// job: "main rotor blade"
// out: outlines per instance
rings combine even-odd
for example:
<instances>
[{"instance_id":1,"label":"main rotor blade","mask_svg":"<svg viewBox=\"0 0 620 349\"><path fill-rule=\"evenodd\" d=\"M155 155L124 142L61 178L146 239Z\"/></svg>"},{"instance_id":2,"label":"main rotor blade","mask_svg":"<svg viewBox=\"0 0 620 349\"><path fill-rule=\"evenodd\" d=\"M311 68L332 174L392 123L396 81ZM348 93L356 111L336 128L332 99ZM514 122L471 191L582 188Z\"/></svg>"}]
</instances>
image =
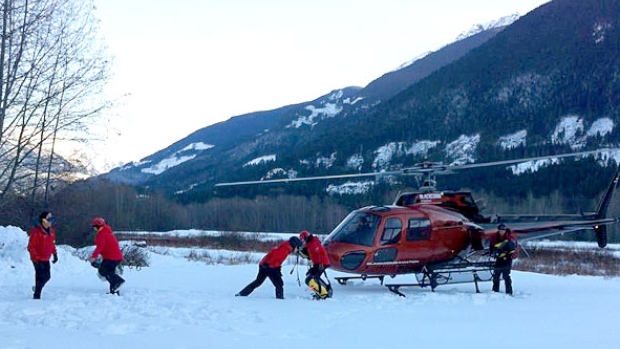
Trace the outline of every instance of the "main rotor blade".
<instances>
[{"instance_id":1,"label":"main rotor blade","mask_svg":"<svg viewBox=\"0 0 620 349\"><path fill-rule=\"evenodd\" d=\"M588 155L595 155L601 152L610 149L598 149L600 150L578 152L553 155L525 158L510 160L506 160L490 162L468 164L451 167L451 169L466 169L483 167L490 166L494 166L511 164L532 161L552 159L561 158L574 157Z\"/></svg>"},{"instance_id":2,"label":"main rotor blade","mask_svg":"<svg viewBox=\"0 0 620 349\"><path fill-rule=\"evenodd\" d=\"M609 149L598 149L600 150L560 154L526 158L511 160L506 160L482 163L477 163L453 166L445 165L441 163L424 162L411 167L398 170L364 173L335 175L278 179L250 181L219 183L215 184L215 187L260 184L281 183L333 179L352 178L397 175L412 175L428 173L435 174L450 174L452 170L476 168L491 166L505 165L531 161L561 158L582 156L587 155L594 155Z\"/></svg>"},{"instance_id":3,"label":"main rotor blade","mask_svg":"<svg viewBox=\"0 0 620 349\"><path fill-rule=\"evenodd\" d=\"M215 186L233 186L242 185L261 184L278 183L295 182L302 181L321 180L330 179L351 178L364 177L377 176L392 175L401 174L404 172L399 170L400 171L371 172L373 173L344 174L340 175L317 176L311 177L287 178L283 179L261 180L251 181L220 183L215 184Z\"/></svg>"}]
</instances>

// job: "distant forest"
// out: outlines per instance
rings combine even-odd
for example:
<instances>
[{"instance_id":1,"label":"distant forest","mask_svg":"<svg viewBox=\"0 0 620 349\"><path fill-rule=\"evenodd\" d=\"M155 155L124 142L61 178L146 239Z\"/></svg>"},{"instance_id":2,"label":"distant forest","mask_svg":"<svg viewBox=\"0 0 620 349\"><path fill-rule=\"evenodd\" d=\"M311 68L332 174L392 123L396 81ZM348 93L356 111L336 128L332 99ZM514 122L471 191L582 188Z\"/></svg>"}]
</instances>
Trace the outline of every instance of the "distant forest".
<instances>
[{"instance_id":1,"label":"distant forest","mask_svg":"<svg viewBox=\"0 0 620 349\"><path fill-rule=\"evenodd\" d=\"M204 193L203 201L184 202L175 196L95 179L77 182L55 191L47 204L32 201L20 196L5 198L0 208L3 212L1 225L13 225L28 229L34 222L40 210L47 209L53 211L57 221L58 243L80 246L92 243L90 222L94 216L102 216L118 231L167 231L177 229L191 229L264 232L294 232L309 230L315 233L329 233L350 211L363 206L391 204L399 191L416 189L417 183L411 178L402 178L400 186L381 184L365 195L327 195L324 191L309 195L302 193L317 192L313 186L321 187L321 183L264 187L256 192L256 188L234 188ZM505 169L466 171L439 177L439 189L453 189L470 190L486 215L515 213L532 214L576 213L595 210L602 194L615 172L615 166L602 167L592 162L576 161L565 165L545 167L534 174L513 176ZM609 216L620 217L620 203L616 193L610 207ZM612 226L608 233L610 242L620 242L620 227ZM564 238L594 240L593 234L577 232L569 234Z\"/></svg>"}]
</instances>

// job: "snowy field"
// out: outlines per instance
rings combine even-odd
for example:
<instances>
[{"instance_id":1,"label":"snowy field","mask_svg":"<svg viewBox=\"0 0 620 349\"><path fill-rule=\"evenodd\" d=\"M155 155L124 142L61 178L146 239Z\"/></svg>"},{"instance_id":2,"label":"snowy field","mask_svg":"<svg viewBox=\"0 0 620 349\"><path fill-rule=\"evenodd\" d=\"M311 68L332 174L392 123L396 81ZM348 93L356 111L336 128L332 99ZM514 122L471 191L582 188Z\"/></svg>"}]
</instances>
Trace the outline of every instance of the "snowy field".
<instances>
[{"instance_id":1,"label":"snowy field","mask_svg":"<svg viewBox=\"0 0 620 349\"><path fill-rule=\"evenodd\" d=\"M52 279L45 287L41 300L31 300L34 272L26 251L27 237L19 228L0 228L0 348L43 348L47 349L88 348L116 349L129 348L291 348L308 347L331 348L533 348L620 348L618 325L620 321L620 279L576 276L561 277L513 271L515 297L492 293L488 282L481 284L482 293L476 295L473 284L440 286L432 293L429 288L403 288L406 298L391 293L376 281L357 282L342 286L335 283L336 271L330 271L334 289L334 298L315 302L305 288L298 286L296 273L289 274L294 264L284 264L285 300L275 300L273 286L267 281L246 299L232 296L256 277L257 265L210 265L185 259L186 249L154 249L150 251L150 267L139 270L126 268L124 276L127 280L120 296L106 295L107 284L100 281L93 267L73 255L74 248L59 246L59 263L52 266Z\"/></svg>"}]
</instances>

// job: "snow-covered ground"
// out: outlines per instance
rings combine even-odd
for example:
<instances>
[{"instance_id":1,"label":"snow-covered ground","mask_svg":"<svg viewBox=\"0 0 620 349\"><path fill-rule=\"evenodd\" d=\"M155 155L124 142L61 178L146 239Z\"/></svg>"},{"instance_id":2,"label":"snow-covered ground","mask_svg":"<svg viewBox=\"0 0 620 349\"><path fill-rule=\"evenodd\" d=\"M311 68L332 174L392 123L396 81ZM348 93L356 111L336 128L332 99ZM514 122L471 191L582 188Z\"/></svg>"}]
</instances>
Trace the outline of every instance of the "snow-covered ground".
<instances>
[{"instance_id":1,"label":"snow-covered ground","mask_svg":"<svg viewBox=\"0 0 620 349\"><path fill-rule=\"evenodd\" d=\"M492 293L488 282L481 284L482 293L476 295L473 284L441 286L435 290L414 288L402 289L407 297L403 298L391 293L376 281L356 282L343 286L334 283L334 297L324 301L313 301L305 288L298 286L296 272L290 273L294 264L284 264L285 300L275 300L273 287L268 281L246 299L232 296L254 278L257 271L256 263L241 265L215 265L187 260L182 257L189 249L150 249L150 267L125 270L126 283L120 296L106 295L107 284L101 282L89 264L73 255L74 249L64 246L59 247L60 262L52 266L52 279L45 288L41 300L31 300L34 273L26 251L26 234L18 228L0 227L0 348L115 348L291 348L308 347L331 348L557 348L620 348L620 337L617 332L620 306L620 278L569 276L563 277L520 272L513 272L515 297ZM338 273L330 271L332 279Z\"/></svg>"}]
</instances>

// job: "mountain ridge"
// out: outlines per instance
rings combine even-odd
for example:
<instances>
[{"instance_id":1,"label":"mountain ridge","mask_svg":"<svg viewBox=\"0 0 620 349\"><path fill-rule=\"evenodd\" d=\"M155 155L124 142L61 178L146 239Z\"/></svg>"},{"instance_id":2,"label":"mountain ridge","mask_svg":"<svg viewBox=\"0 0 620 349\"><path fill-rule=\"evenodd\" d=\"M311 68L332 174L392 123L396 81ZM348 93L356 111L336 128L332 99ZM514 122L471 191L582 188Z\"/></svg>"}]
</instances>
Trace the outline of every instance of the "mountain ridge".
<instances>
[{"instance_id":1,"label":"mountain ridge","mask_svg":"<svg viewBox=\"0 0 620 349\"><path fill-rule=\"evenodd\" d=\"M602 4L592 0L554 0L521 17L507 27L490 29L447 46L398 71L387 73L363 88L337 89L313 101L291 105L269 120L267 129L248 128L245 138L221 131L220 137L231 140L220 144L200 139L205 144L214 144L212 148L193 152L194 157L154 175L148 173L149 163L129 167L108 177L118 180L136 173L143 177L133 183L180 193L201 188L206 190L216 182L255 179L276 175L286 177L402 167L424 158L446 159L455 164L502 157L508 154L540 152L539 148L554 152L617 144L620 140L617 128L619 110L614 96L620 95L616 76L620 76L620 64L616 52L620 44L619 5L614 2ZM188 137L176 143L176 148L165 149L145 159L162 162L164 157L192 144ZM269 160L250 166L243 166L267 155ZM599 124L607 125L601 131L595 132ZM570 131L573 136L569 143L565 137ZM618 159L614 152L608 158ZM507 148L502 142L514 144Z\"/></svg>"},{"instance_id":2,"label":"mountain ridge","mask_svg":"<svg viewBox=\"0 0 620 349\"><path fill-rule=\"evenodd\" d=\"M247 126L245 130L253 130L246 137L259 137L272 127L277 126L286 128L291 127L311 126L311 122L303 122L311 119L312 115L303 115L304 108L317 104L324 105L328 103L332 96L339 94L348 98L355 96L355 100L349 102L352 106L356 101L365 100L361 109L371 108L381 103L381 99L387 99L444 65L448 64L461 57L469 50L485 42L504 28L491 27L481 32L473 34L445 46L440 50L433 52L398 70L387 73L371 82L364 88L354 86L332 90L327 94L311 101L294 104L268 111L248 113L233 117L225 121L198 130L169 146L148 156L136 163L130 163L114 169L100 176L118 182L136 185L140 185L152 179L155 171L148 170L153 162L158 163L172 156L181 149L194 143L209 139L209 144L214 143L226 150L231 145L242 141L237 135L236 128L248 120L257 120L257 126L253 129ZM186 161L169 162L173 168ZM224 146L219 142L223 137L225 139ZM201 154L196 154L195 158L201 158ZM156 174L161 175L164 170ZM313 107L314 111L320 108ZM359 94L355 95L356 90Z\"/></svg>"}]
</instances>

